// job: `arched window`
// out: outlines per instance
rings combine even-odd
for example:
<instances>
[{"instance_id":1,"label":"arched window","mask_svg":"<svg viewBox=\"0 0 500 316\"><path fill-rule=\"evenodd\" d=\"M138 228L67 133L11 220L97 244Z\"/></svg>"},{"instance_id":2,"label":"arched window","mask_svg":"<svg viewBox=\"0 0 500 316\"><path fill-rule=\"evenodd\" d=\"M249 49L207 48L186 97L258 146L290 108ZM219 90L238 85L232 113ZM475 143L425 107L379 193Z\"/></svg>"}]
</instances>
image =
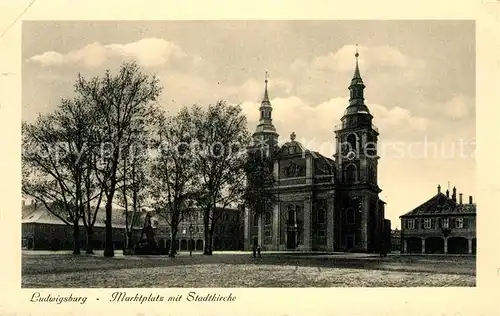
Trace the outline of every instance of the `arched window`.
<instances>
[{"instance_id":1,"label":"arched window","mask_svg":"<svg viewBox=\"0 0 500 316\"><path fill-rule=\"evenodd\" d=\"M270 212L266 212L265 219L265 223L266 225L270 225L272 222L272 217Z\"/></svg>"},{"instance_id":2,"label":"arched window","mask_svg":"<svg viewBox=\"0 0 500 316\"><path fill-rule=\"evenodd\" d=\"M326 221L326 213L324 209L319 209L317 213L317 223L320 224L324 224Z\"/></svg>"},{"instance_id":3,"label":"arched window","mask_svg":"<svg viewBox=\"0 0 500 316\"><path fill-rule=\"evenodd\" d=\"M292 226L295 225L296 218L295 217L296 214L294 213L296 212L294 207L289 207L288 212L288 225Z\"/></svg>"},{"instance_id":4,"label":"arched window","mask_svg":"<svg viewBox=\"0 0 500 316\"><path fill-rule=\"evenodd\" d=\"M355 165L351 164L346 167L345 172L346 182L348 183L352 183L357 181L357 170Z\"/></svg>"},{"instance_id":5,"label":"arched window","mask_svg":"<svg viewBox=\"0 0 500 316\"><path fill-rule=\"evenodd\" d=\"M357 138L355 134L349 134L346 139L349 149L350 150L358 151L357 150Z\"/></svg>"},{"instance_id":6,"label":"arched window","mask_svg":"<svg viewBox=\"0 0 500 316\"><path fill-rule=\"evenodd\" d=\"M345 221L346 219L346 224L354 224L356 219L355 218L355 213L353 209L352 208L348 208L347 210L346 208Z\"/></svg>"}]
</instances>

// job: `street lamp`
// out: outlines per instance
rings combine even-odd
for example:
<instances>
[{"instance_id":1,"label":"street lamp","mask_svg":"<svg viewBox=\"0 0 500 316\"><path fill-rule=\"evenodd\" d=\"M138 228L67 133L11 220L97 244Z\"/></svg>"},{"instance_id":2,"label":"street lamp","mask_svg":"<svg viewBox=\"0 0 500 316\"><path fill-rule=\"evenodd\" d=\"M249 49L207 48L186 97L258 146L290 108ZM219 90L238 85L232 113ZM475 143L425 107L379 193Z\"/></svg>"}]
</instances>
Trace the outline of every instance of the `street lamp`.
<instances>
[{"instance_id":1,"label":"street lamp","mask_svg":"<svg viewBox=\"0 0 500 316\"><path fill-rule=\"evenodd\" d=\"M190 224L189 229L190 237L189 248L190 252L190 256L192 256L192 252L193 236L192 238L193 230L193 226L194 225Z\"/></svg>"}]
</instances>

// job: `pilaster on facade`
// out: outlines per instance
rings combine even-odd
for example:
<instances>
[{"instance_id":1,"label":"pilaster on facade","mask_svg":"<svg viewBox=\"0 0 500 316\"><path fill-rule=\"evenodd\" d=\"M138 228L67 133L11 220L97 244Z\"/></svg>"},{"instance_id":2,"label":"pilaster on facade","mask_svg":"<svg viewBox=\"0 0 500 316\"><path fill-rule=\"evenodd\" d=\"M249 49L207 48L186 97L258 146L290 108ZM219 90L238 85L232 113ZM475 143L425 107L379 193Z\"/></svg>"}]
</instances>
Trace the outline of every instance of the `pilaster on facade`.
<instances>
[{"instance_id":1,"label":"pilaster on facade","mask_svg":"<svg viewBox=\"0 0 500 316\"><path fill-rule=\"evenodd\" d=\"M422 248L421 253L424 254L426 253L425 244L425 238L422 238Z\"/></svg>"},{"instance_id":2,"label":"pilaster on facade","mask_svg":"<svg viewBox=\"0 0 500 316\"><path fill-rule=\"evenodd\" d=\"M362 195L359 199L362 199L361 206L362 204L361 217L361 247L363 251L369 250L368 249L368 225L369 217L368 219L369 211L369 200L367 196Z\"/></svg>"},{"instance_id":3,"label":"pilaster on facade","mask_svg":"<svg viewBox=\"0 0 500 316\"><path fill-rule=\"evenodd\" d=\"M312 232L312 204L311 197L306 197L304 200L303 224L303 250L310 251L312 248L312 242L311 238Z\"/></svg>"},{"instance_id":4,"label":"pilaster on facade","mask_svg":"<svg viewBox=\"0 0 500 316\"><path fill-rule=\"evenodd\" d=\"M312 182L313 175L312 164L312 158L313 157L310 156L306 157L306 184L309 184L309 186Z\"/></svg>"},{"instance_id":5,"label":"pilaster on facade","mask_svg":"<svg viewBox=\"0 0 500 316\"><path fill-rule=\"evenodd\" d=\"M327 250L330 251L334 251L335 243L335 218L334 220L335 213L334 198L333 196L327 199L327 228L326 232L327 236Z\"/></svg>"},{"instance_id":6,"label":"pilaster on facade","mask_svg":"<svg viewBox=\"0 0 500 316\"><path fill-rule=\"evenodd\" d=\"M280 204L278 201L273 207L273 214L272 235L272 246L274 250L279 250L280 236Z\"/></svg>"}]
</instances>

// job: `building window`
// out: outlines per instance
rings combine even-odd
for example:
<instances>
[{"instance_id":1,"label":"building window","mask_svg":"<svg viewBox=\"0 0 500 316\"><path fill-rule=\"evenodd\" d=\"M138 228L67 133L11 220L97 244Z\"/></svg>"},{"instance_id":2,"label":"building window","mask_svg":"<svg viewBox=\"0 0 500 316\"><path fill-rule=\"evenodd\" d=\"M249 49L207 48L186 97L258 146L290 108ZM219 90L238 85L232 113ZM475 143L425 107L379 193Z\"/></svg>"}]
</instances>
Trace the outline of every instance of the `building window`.
<instances>
[{"instance_id":1,"label":"building window","mask_svg":"<svg viewBox=\"0 0 500 316\"><path fill-rule=\"evenodd\" d=\"M428 218L425 218L424 221L424 229L428 229L432 228L432 219Z\"/></svg>"},{"instance_id":2,"label":"building window","mask_svg":"<svg viewBox=\"0 0 500 316\"><path fill-rule=\"evenodd\" d=\"M346 224L355 224L355 213L353 209L347 209L346 212Z\"/></svg>"},{"instance_id":3,"label":"building window","mask_svg":"<svg viewBox=\"0 0 500 316\"><path fill-rule=\"evenodd\" d=\"M271 225L272 221L271 213L269 212L268 211L265 215L265 225Z\"/></svg>"},{"instance_id":4,"label":"building window","mask_svg":"<svg viewBox=\"0 0 500 316\"><path fill-rule=\"evenodd\" d=\"M463 218L459 217L460 218L456 218L456 228L463 228Z\"/></svg>"},{"instance_id":5,"label":"building window","mask_svg":"<svg viewBox=\"0 0 500 316\"><path fill-rule=\"evenodd\" d=\"M293 208L288 210L288 225L290 226L294 226L295 224L295 211Z\"/></svg>"},{"instance_id":6,"label":"building window","mask_svg":"<svg viewBox=\"0 0 500 316\"><path fill-rule=\"evenodd\" d=\"M318 237L324 237L325 235L325 230L318 230Z\"/></svg>"},{"instance_id":7,"label":"building window","mask_svg":"<svg viewBox=\"0 0 500 316\"><path fill-rule=\"evenodd\" d=\"M345 170L346 180L348 183L352 183L357 181L357 173L356 166L352 165L348 165Z\"/></svg>"},{"instance_id":8,"label":"building window","mask_svg":"<svg viewBox=\"0 0 500 316\"><path fill-rule=\"evenodd\" d=\"M349 150L354 151L358 150L357 149L357 138L355 134L349 134L347 137L347 143L349 147Z\"/></svg>"},{"instance_id":9,"label":"building window","mask_svg":"<svg viewBox=\"0 0 500 316\"><path fill-rule=\"evenodd\" d=\"M324 224L326 219L326 214L325 210L321 209L319 209L317 215L317 223L320 224Z\"/></svg>"},{"instance_id":10,"label":"building window","mask_svg":"<svg viewBox=\"0 0 500 316\"><path fill-rule=\"evenodd\" d=\"M445 228L449 228L449 219L447 218L443 218L442 221L442 227Z\"/></svg>"},{"instance_id":11,"label":"building window","mask_svg":"<svg viewBox=\"0 0 500 316\"><path fill-rule=\"evenodd\" d=\"M407 228L410 229L415 229L415 221L414 219L410 219L408 220L407 221Z\"/></svg>"},{"instance_id":12,"label":"building window","mask_svg":"<svg viewBox=\"0 0 500 316\"><path fill-rule=\"evenodd\" d=\"M270 229L266 229L265 232L265 237L271 237L272 235L272 231Z\"/></svg>"}]
</instances>

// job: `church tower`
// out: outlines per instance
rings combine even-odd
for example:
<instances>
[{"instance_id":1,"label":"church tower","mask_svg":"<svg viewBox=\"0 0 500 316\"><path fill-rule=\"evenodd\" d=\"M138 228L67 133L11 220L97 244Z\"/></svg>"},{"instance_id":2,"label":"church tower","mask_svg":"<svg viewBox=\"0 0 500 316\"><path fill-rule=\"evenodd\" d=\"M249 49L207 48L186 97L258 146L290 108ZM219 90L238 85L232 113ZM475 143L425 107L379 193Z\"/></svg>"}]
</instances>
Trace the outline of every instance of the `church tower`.
<instances>
[{"instance_id":1,"label":"church tower","mask_svg":"<svg viewBox=\"0 0 500 316\"><path fill-rule=\"evenodd\" d=\"M279 136L272 122L272 108L271 103L269 99L268 88L268 84L267 71L266 74L264 96L262 100L259 108L260 114L259 124L257 125L256 130L252 135L253 143L251 147L254 150L259 150L268 157L272 157L278 143L278 138Z\"/></svg>"},{"instance_id":2,"label":"church tower","mask_svg":"<svg viewBox=\"0 0 500 316\"><path fill-rule=\"evenodd\" d=\"M337 177L338 189L338 213L337 218L340 228L337 233L338 248L347 250L376 251L380 245L380 234L383 224L379 210L380 201L378 195L381 191L377 183L377 164L379 159L377 152L378 130L372 123L373 117L364 102L364 92L365 86L361 77L358 62L359 53L356 49L355 56L356 60L354 74L349 87L350 95L349 103L341 119L341 124L335 129L336 139L336 149L335 158L338 172Z\"/></svg>"}]
</instances>

